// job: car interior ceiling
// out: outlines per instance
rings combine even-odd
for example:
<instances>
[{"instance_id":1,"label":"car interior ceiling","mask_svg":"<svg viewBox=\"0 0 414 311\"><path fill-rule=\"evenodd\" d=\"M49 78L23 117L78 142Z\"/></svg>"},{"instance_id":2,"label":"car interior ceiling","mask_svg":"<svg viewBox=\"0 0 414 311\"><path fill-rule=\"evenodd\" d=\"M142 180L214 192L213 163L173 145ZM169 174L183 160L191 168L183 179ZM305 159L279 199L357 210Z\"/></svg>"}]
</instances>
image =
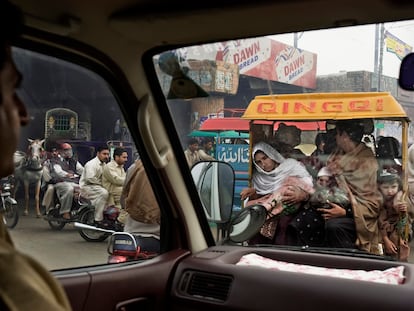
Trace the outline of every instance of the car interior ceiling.
<instances>
[{"instance_id":1,"label":"car interior ceiling","mask_svg":"<svg viewBox=\"0 0 414 311\"><path fill-rule=\"evenodd\" d=\"M26 17L29 24L37 25L41 30L45 23L55 23L57 32L60 27L68 27L68 23L82 23L83 14L94 15L104 15L110 22L110 26L129 38L134 38L137 42L164 45L186 44L203 41L220 40L242 35L246 37L274 33L282 33L296 31L371 23L378 21L376 16L380 17L382 21L392 20L397 13L400 19L411 18L408 8L411 2L406 0L392 1L364 1L363 6L357 1L352 5L348 3L338 3L334 5L329 1L313 1L312 8L315 12L323 11L332 6L331 13L322 16L317 14L300 14L299 10L304 1L280 1L276 2L267 0L255 2L254 7L246 1L230 1L233 18L231 27L225 27L228 16L223 4L216 1L190 4L180 1L166 5L161 1L115 1L109 0L99 3L100 10L81 11L79 8L95 6L94 2L70 1L71 7L67 12L62 11L58 4L51 2L41 8L30 1L26 1L25 5L31 14ZM198 31L187 32L175 31L173 27L165 27L174 24L180 28L185 29L188 22L182 23L183 15L190 22L191 28ZM254 24L248 23L250 27L246 27L246 21L252 20L252 16L261 16L256 19ZM218 28L203 26L214 20ZM291 11L301 18L295 18L295 23L291 22ZM282 12L276 20L272 14L275 10ZM130 32L128 27L136 27L140 32ZM379 12L376 14L364 14L365 10ZM177 13L171 8L177 8Z\"/></svg>"}]
</instances>

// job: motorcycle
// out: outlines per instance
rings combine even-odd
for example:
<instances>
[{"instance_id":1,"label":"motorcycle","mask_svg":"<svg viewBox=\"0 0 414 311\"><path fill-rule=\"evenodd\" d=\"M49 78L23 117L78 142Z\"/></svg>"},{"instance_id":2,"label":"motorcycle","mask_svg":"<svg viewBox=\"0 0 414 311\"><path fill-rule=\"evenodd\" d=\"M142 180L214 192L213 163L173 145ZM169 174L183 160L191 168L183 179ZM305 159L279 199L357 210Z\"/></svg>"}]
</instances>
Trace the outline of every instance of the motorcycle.
<instances>
[{"instance_id":1,"label":"motorcycle","mask_svg":"<svg viewBox=\"0 0 414 311\"><path fill-rule=\"evenodd\" d=\"M100 227L96 226L95 219L95 212L94 207L90 208L79 217L79 221L74 223L75 227L79 227L79 233L83 239L89 242L100 242L106 240L111 234L115 232L119 232L123 231L123 224L117 220L119 213L119 209L112 205L105 208L103 214L103 219L99 226Z\"/></svg>"},{"instance_id":2,"label":"motorcycle","mask_svg":"<svg viewBox=\"0 0 414 311\"><path fill-rule=\"evenodd\" d=\"M11 194L13 187L13 177L9 176L1 179L0 181L0 185L1 207L0 212L2 213L3 221L6 226L11 229L17 225L19 217L17 201L13 198Z\"/></svg>"},{"instance_id":3,"label":"motorcycle","mask_svg":"<svg viewBox=\"0 0 414 311\"><path fill-rule=\"evenodd\" d=\"M83 197L77 189L75 189L74 197L70 214L70 219L66 219L61 216L60 209L60 202L55 192L54 195L54 204L52 208L48 210L44 216L44 218L49 224L52 229L57 230L62 230L67 223L79 223L85 225L85 226L79 229L79 233L83 239L89 242L100 242L105 240L113 232L118 231L122 231L123 226L117 219L119 212L117 208L113 206L107 206L103 212L104 218L100 225L102 226L104 230L96 230L99 228L95 226L95 208L87 198Z\"/></svg>"},{"instance_id":4,"label":"motorcycle","mask_svg":"<svg viewBox=\"0 0 414 311\"><path fill-rule=\"evenodd\" d=\"M157 256L160 252L160 244L159 237L153 234L131 233L101 228L83 223L75 222L75 227L79 228L79 232L86 231L93 231L105 237L111 236L108 242L107 253L108 251L108 263L119 263L139 259L148 259Z\"/></svg>"},{"instance_id":5,"label":"motorcycle","mask_svg":"<svg viewBox=\"0 0 414 311\"><path fill-rule=\"evenodd\" d=\"M82 221L82 219L86 217L85 214L87 214L89 210L93 210L93 206L91 205L89 200L81 196L79 191L75 190L72 205L70 212L70 219L66 219L61 216L60 211L60 203L56 193L53 194L54 198L54 202L53 207L49 209L43 217L48 223L50 227L54 230L62 230L67 223L72 223L78 221Z\"/></svg>"},{"instance_id":6,"label":"motorcycle","mask_svg":"<svg viewBox=\"0 0 414 311\"><path fill-rule=\"evenodd\" d=\"M149 234L137 234L125 232L113 232L108 242L108 246L107 251L109 255L108 258L108 263L119 263L133 260L142 259L148 259L152 258L156 256L160 253L160 244L159 237L155 235Z\"/></svg>"},{"instance_id":7,"label":"motorcycle","mask_svg":"<svg viewBox=\"0 0 414 311\"><path fill-rule=\"evenodd\" d=\"M113 231L122 231L122 224L117 221L119 213L118 209L113 206L106 207L103 213L104 214L104 218L100 225L104 228L110 231L108 232L90 229L90 227L94 228L95 224L95 209L89 200L81 195L79 189L75 189L74 196L70 213L70 219L63 218L60 211L60 202L55 192L53 193L54 199L53 207L49 209L43 217L48 222L50 227L55 230L62 230L67 223L80 223L87 226L79 229L79 233L82 237L84 239L89 242L99 242L104 241Z\"/></svg>"}]
</instances>

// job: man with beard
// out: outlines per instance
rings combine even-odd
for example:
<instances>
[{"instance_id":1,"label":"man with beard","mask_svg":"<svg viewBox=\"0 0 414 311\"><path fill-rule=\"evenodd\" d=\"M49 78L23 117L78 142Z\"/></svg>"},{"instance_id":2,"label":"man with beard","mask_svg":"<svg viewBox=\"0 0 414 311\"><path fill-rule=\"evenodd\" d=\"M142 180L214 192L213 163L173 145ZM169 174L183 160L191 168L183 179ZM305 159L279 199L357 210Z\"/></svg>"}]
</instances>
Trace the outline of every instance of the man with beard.
<instances>
[{"instance_id":1,"label":"man with beard","mask_svg":"<svg viewBox=\"0 0 414 311\"><path fill-rule=\"evenodd\" d=\"M72 146L67 143L63 143L60 148L60 158L54 162L52 176L52 180L55 180L55 185L56 193L59 199L61 205L60 210L60 215L65 219L70 219L70 212L72 207L74 192L78 186L79 182L79 178L83 171L83 167L78 161L73 158L73 153Z\"/></svg>"}]
</instances>

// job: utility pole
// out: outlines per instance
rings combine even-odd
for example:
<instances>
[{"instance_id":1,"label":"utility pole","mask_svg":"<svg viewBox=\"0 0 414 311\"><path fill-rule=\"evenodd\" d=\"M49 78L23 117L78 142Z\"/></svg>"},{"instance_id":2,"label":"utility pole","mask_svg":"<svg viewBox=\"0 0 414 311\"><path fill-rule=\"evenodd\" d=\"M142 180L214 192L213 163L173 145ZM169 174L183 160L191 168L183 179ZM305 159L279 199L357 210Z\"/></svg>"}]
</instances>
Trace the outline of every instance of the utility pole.
<instances>
[{"instance_id":1,"label":"utility pole","mask_svg":"<svg viewBox=\"0 0 414 311\"><path fill-rule=\"evenodd\" d=\"M383 23L381 23L380 26L380 36L379 34L380 39L379 44L380 44L379 49L378 71L378 86L377 91L380 92L381 90L382 71L383 69L383 61L384 43L384 36L385 28Z\"/></svg>"},{"instance_id":2,"label":"utility pole","mask_svg":"<svg viewBox=\"0 0 414 311\"><path fill-rule=\"evenodd\" d=\"M298 48L298 40L303 36L303 32L299 33L296 32L292 35L294 35L294 40L293 38L294 43L294 47L297 48Z\"/></svg>"},{"instance_id":3,"label":"utility pole","mask_svg":"<svg viewBox=\"0 0 414 311\"><path fill-rule=\"evenodd\" d=\"M374 71L375 77L377 77L378 71L378 62L379 56L378 58L379 50L379 33L380 29L379 24L376 24L375 27L375 46L374 63Z\"/></svg>"}]
</instances>

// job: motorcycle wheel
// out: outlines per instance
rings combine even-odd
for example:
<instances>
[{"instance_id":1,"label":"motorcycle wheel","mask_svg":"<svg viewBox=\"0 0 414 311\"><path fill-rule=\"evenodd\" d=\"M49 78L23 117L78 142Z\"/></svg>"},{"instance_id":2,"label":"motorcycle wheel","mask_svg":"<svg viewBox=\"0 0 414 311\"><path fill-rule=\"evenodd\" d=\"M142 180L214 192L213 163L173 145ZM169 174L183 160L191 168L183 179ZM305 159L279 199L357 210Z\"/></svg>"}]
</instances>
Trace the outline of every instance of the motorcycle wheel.
<instances>
[{"instance_id":1,"label":"motorcycle wheel","mask_svg":"<svg viewBox=\"0 0 414 311\"><path fill-rule=\"evenodd\" d=\"M10 229L14 228L17 224L19 217L18 208L17 204L13 204L9 202L4 202L5 206L5 210L3 216L3 220L6 226Z\"/></svg>"},{"instance_id":2,"label":"motorcycle wheel","mask_svg":"<svg viewBox=\"0 0 414 311\"><path fill-rule=\"evenodd\" d=\"M83 229L79 229L79 233L83 239L89 242L101 242L107 239L111 234L112 233L108 233L94 230ZM79 218L79 220L81 223L89 225L94 226L95 221L94 220L94 210L92 209L88 209L82 213L81 214Z\"/></svg>"},{"instance_id":3,"label":"motorcycle wheel","mask_svg":"<svg viewBox=\"0 0 414 311\"><path fill-rule=\"evenodd\" d=\"M66 224L66 222L59 221L57 220L48 220L49 225L53 230L57 230L58 231L63 229ZM59 219L60 217L59 210L55 208L55 209L50 210L47 217Z\"/></svg>"}]
</instances>

